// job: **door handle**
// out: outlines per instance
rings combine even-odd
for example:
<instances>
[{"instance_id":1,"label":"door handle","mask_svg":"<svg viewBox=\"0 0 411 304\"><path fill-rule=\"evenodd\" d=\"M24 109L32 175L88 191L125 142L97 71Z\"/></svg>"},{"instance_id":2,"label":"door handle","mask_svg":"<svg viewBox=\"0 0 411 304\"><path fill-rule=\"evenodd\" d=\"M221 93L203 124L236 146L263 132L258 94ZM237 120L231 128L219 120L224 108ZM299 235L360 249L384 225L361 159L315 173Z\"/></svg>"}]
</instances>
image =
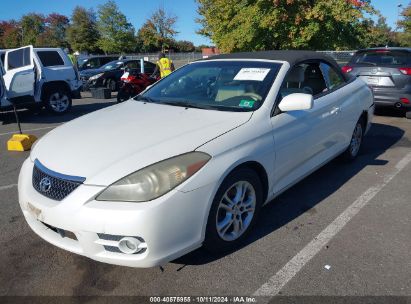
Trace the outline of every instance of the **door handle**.
<instances>
[{"instance_id":1,"label":"door handle","mask_svg":"<svg viewBox=\"0 0 411 304\"><path fill-rule=\"evenodd\" d=\"M340 112L340 108L338 107L334 107L330 112L330 114L335 115L333 114L338 114Z\"/></svg>"}]
</instances>

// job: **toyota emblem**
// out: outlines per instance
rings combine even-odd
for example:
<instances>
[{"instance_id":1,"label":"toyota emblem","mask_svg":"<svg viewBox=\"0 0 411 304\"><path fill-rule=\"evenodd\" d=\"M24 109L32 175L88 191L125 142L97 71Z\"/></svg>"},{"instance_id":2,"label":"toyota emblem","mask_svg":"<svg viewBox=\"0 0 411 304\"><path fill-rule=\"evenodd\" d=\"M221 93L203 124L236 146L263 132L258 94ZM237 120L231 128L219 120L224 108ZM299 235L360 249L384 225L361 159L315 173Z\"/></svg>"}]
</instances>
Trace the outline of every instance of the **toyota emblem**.
<instances>
[{"instance_id":1,"label":"toyota emblem","mask_svg":"<svg viewBox=\"0 0 411 304\"><path fill-rule=\"evenodd\" d=\"M45 178L42 178L39 184L40 188L41 191L43 192L47 192L51 189L52 183L51 185L51 180L47 177L43 177Z\"/></svg>"}]
</instances>

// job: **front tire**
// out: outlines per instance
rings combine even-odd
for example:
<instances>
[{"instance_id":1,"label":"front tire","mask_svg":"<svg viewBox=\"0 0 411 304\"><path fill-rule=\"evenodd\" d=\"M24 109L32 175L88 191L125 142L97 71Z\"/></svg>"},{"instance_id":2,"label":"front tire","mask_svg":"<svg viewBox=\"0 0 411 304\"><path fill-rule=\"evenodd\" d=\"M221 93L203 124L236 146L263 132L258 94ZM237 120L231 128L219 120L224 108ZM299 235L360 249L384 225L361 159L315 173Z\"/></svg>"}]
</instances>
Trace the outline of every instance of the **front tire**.
<instances>
[{"instance_id":1,"label":"front tire","mask_svg":"<svg viewBox=\"0 0 411 304\"><path fill-rule=\"evenodd\" d=\"M48 110L52 113L57 115L61 115L67 113L71 108L72 104L72 100L70 94L70 93L67 89L62 86L57 86L54 88L50 88L46 94L45 99L45 103Z\"/></svg>"},{"instance_id":2,"label":"front tire","mask_svg":"<svg viewBox=\"0 0 411 304\"><path fill-rule=\"evenodd\" d=\"M118 87L117 89L117 84L115 80L113 79L108 79L107 82L107 88L108 88L113 92L117 91Z\"/></svg>"},{"instance_id":3,"label":"front tire","mask_svg":"<svg viewBox=\"0 0 411 304\"><path fill-rule=\"evenodd\" d=\"M207 223L205 240L203 246L211 252L216 253L229 251L241 245L255 223L262 205L263 194L261 182L255 171L247 168L243 168L234 171L228 175L219 188L216 194L211 207Z\"/></svg>"},{"instance_id":4,"label":"front tire","mask_svg":"<svg viewBox=\"0 0 411 304\"><path fill-rule=\"evenodd\" d=\"M346 150L342 155L345 160L350 161L354 160L358 155L360 150L363 139L365 126L363 119L360 119L356 124L355 128L354 129L350 143L350 144Z\"/></svg>"}]
</instances>

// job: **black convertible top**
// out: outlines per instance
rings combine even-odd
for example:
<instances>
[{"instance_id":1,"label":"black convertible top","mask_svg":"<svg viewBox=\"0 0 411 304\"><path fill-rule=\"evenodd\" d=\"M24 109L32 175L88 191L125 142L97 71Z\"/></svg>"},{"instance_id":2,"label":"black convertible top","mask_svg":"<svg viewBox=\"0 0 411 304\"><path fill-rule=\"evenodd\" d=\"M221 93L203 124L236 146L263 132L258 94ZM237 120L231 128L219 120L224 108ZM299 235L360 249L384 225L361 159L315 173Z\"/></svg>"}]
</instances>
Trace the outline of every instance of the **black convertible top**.
<instances>
[{"instance_id":1,"label":"black convertible top","mask_svg":"<svg viewBox=\"0 0 411 304\"><path fill-rule=\"evenodd\" d=\"M336 61L331 57L319 52L311 51L287 50L283 50L279 51L267 51L245 52L241 52L228 54L224 54L212 56L205 60L224 59L255 59L276 60L289 62L290 66L293 66L297 63L308 60L320 60L328 63L334 66L338 69L338 65Z\"/></svg>"}]
</instances>

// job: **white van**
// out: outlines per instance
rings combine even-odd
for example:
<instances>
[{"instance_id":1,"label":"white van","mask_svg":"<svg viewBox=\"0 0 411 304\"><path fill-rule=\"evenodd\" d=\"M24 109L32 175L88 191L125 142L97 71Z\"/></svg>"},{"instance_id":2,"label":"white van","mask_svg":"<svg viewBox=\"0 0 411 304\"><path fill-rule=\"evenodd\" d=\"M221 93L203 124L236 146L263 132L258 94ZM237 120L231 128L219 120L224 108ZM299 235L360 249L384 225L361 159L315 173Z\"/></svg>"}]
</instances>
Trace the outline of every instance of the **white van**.
<instances>
[{"instance_id":1,"label":"white van","mask_svg":"<svg viewBox=\"0 0 411 304\"><path fill-rule=\"evenodd\" d=\"M12 101L20 107L32 107L33 105L44 106L54 114L63 114L70 110L72 102L72 98L81 98L80 92L82 83L79 79L78 73L66 53L61 48L34 48L31 46L26 46L21 48L10 50L4 50L0 52L2 67L3 85L2 99L1 97L0 108L10 108Z\"/></svg>"}]
</instances>

